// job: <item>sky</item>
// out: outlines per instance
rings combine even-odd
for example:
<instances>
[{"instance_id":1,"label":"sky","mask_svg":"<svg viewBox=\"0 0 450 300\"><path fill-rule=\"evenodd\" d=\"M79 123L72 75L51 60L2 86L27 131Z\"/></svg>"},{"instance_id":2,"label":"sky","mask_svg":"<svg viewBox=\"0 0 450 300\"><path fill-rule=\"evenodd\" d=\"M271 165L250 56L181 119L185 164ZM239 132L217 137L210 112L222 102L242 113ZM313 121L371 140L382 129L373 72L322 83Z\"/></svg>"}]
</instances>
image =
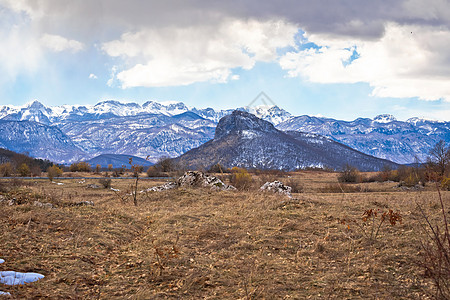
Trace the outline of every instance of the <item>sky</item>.
<instances>
[{"instance_id":1,"label":"sky","mask_svg":"<svg viewBox=\"0 0 450 300\"><path fill-rule=\"evenodd\" d=\"M36 99L47 106L70 104L94 104L105 99L142 103L149 100L163 101L174 100L199 108L229 109L247 105L261 92L265 92L277 105L295 115L317 115L347 120L387 113L403 120L413 117L450 121L450 0L278 0L220 0L145 1L141 0L0 0L0 105L23 105Z\"/></svg>"}]
</instances>

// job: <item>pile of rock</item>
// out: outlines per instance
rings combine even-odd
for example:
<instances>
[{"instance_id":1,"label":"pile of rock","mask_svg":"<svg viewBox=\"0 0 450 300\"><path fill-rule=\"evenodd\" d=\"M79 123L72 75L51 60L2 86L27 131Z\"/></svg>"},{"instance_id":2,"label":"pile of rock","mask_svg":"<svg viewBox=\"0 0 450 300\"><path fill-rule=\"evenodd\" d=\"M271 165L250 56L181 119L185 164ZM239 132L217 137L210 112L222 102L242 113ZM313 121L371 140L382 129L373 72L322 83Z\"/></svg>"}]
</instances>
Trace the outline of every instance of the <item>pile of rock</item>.
<instances>
[{"instance_id":1,"label":"pile of rock","mask_svg":"<svg viewBox=\"0 0 450 300\"><path fill-rule=\"evenodd\" d=\"M33 204L35 206L43 208L54 208L53 204L49 203L42 202L38 201L34 201Z\"/></svg>"},{"instance_id":2,"label":"pile of rock","mask_svg":"<svg viewBox=\"0 0 450 300\"><path fill-rule=\"evenodd\" d=\"M288 186L285 186L282 182L278 181L274 181L272 182L267 182L262 186L261 186L260 190L265 191L269 191L275 193L276 193L287 196L287 197L291 198L292 196L291 194L292 188Z\"/></svg>"},{"instance_id":3,"label":"pile of rock","mask_svg":"<svg viewBox=\"0 0 450 300\"><path fill-rule=\"evenodd\" d=\"M177 185L184 187L194 186L201 187L208 187L212 189L221 190L235 190L236 188L230 185L225 184L221 180L214 176L206 174L202 172L196 171L188 171L182 176L177 180Z\"/></svg>"},{"instance_id":4,"label":"pile of rock","mask_svg":"<svg viewBox=\"0 0 450 300\"><path fill-rule=\"evenodd\" d=\"M86 187L86 188L97 189L101 188L99 185L95 184L88 184Z\"/></svg>"},{"instance_id":5,"label":"pile of rock","mask_svg":"<svg viewBox=\"0 0 450 300\"><path fill-rule=\"evenodd\" d=\"M172 189L180 187L202 187L209 188L215 190L235 190L236 188L223 182L218 178L214 176L206 174L202 172L198 171L188 171L174 182L169 182L163 185L150 188L145 191L163 191Z\"/></svg>"},{"instance_id":6,"label":"pile of rock","mask_svg":"<svg viewBox=\"0 0 450 300\"><path fill-rule=\"evenodd\" d=\"M160 186L156 186L148 189L145 191L151 192L155 191L158 192L173 189L179 186L177 184L176 182L169 182Z\"/></svg>"},{"instance_id":7,"label":"pile of rock","mask_svg":"<svg viewBox=\"0 0 450 300\"><path fill-rule=\"evenodd\" d=\"M17 200L15 199L17 198L9 199L6 198L2 195L0 195L0 204L5 204L10 206L17 205L19 204Z\"/></svg>"}]
</instances>

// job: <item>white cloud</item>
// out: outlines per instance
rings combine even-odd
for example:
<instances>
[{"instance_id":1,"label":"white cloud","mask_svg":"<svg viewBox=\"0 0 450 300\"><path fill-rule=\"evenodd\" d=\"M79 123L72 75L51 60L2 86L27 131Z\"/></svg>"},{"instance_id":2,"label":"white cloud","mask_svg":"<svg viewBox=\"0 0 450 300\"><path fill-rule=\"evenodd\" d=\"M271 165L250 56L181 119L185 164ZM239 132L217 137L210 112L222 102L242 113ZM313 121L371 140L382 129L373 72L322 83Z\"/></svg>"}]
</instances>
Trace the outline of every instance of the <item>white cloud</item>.
<instances>
[{"instance_id":1,"label":"white cloud","mask_svg":"<svg viewBox=\"0 0 450 300\"><path fill-rule=\"evenodd\" d=\"M83 50L84 46L84 44L78 41L74 40L70 40L64 37L57 35L44 34L41 38L40 40L42 44L42 45L55 52L59 52L68 50L73 52L77 52Z\"/></svg>"},{"instance_id":2,"label":"white cloud","mask_svg":"<svg viewBox=\"0 0 450 300\"><path fill-rule=\"evenodd\" d=\"M3 83L13 81L19 73L25 73L30 74L37 70L42 62L42 58L43 54L39 43L27 29L23 26L8 26L8 24L3 24L2 19L3 15L0 8L0 38L1 42L0 53L0 67L2 75L0 78L0 84L5 84Z\"/></svg>"},{"instance_id":3,"label":"white cloud","mask_svg":"<svg viewBox=\"0 0 450 300\"><path fill-rule=\"evenodd\" d=\"M97 79L98 78L95 74L91 73L89 76L89 79Z\"/></svg>"},{"instance_id":4,"label":"white cloud","mask_svg":"<svg viewBox=\"0 0 450 300\"><path fill-rule=\"evenodd\" d=\"M361 40L333 35L315 34L306 35L308 40L322 48L287 53L279 60L282 68L288 71L289 76L300 76L317 83L345 83L368 82L373 88L373 96L386 97L418 97L425 100L435 100L443 98L450 102L450 53L444 50L450 48L450 31L444 27L439 30L431 26L401 25L389 22L386 26L384 36L377 40ZM342 63L349 60L354 50L358 51L359 57L348 64Z\"/></svg>"},{"instance_id":5,"label":"white cloud","mask_svg":"<svg viewBox=\"0 0 450 300\"><path fill-rule=\"evenodd\" d=\"M272 61L278 58L277 49L294 45L294 36L298 29L294 25L279 21L271 21L261 22L253 20L245 21L228 19L216 27L204 26L150 28L134 33L124 33L120 39L103 44L102 49L109 55L113 57L121 57L127 67L117 74L117 78L121 83L123 88L139 86L165 86L186 85L196 82L210 81L219 82L226 82L232 74L232 68L251 69L257 61Z\"/></svg>"}]
</instances>

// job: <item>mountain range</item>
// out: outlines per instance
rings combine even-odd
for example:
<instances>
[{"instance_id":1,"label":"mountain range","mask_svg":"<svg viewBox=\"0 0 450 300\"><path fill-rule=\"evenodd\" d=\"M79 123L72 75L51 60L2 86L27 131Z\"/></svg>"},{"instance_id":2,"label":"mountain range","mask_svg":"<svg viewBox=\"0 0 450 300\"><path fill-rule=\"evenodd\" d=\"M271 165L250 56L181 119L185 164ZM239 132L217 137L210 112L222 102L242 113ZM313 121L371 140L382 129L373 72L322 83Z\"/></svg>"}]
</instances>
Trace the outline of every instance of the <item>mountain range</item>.
<instances>
[{"instance_id":1,"label":"mountain range","mask_svg":"<svg viewBox=\"0 0 450 300\"><path fill-rule=\"evenodd\" d=\"M161 157L176 157L213 139L216 126L220 119L231 114L233 110L220 110L191 108L180 102L164 102L148 101L141 105L136 103L125 103L109 100L92 105L78 105L46 106L36 101L20 107L9 105L0 107L0 147L18 152L27 152L32 156L66 164L83 159L90 159L101 154L124 154L138 156L144 158L149 156L150 162L155 162ZM353 121L344 121L321 117L306 116L293 116L288 112L276 106L261 105L254 107L242 107L237 110L248 112L275 125L277 129L284 131L294 131L324 136L333 141L339 142L363 153L390 160L399 163L411 163L417 160L424 161L431 147L441 139L450 142L450 122L431 121L415 118L400 122L390 115L380 115L373 119L359 118Z\"/></svg>"},{"instance_id":2,"label":"mountain range","mask_svg":"<svg viewBox=\"0 0 450 300\"><path fill-rule=\"evenodd\" d=\"M353 166L363 171L378 171L387 166L394 168L399 167L395 163L364 154L349 147L325 137L314 134L291 131L286 132L276 129L272 123L263 120L249 113L237 110L221 119L216 128L214 138L199 147L189 151L174 160L177 164L191 168L200 168L207 169L218 163L227 168L236 166L246 168L292 170L310 168L327 168L337 170L343 170L347 164Z\"/></svg>"}]
</instances>

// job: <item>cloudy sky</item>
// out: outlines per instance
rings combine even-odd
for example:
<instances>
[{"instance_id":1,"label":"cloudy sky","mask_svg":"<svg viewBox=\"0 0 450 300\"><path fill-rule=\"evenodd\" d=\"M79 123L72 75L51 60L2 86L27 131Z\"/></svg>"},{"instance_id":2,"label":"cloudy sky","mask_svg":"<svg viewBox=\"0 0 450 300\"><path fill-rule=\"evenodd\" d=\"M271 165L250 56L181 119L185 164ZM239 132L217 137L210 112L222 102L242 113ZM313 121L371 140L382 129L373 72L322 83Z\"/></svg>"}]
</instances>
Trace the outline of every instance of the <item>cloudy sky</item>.
<instances>
[{"instance_id":1,"label":"cloudy sky","mask_svg":"<svg viewBox=\"0 0 450 300\"><path fill-rule=\"evenodd\" d=\"M372 117L382 113L391 113L401 120L416 116L450 121L450 0L291 0L268 1L264 0L182 0L178 1L104 0L0 0L0 105L21 105L36 99L47 105L74 104L94 104L101 100L112 99L142 103L148 100L178 100L195 107L231 108L246 105L262 90L277 104L295 115L320 115L350 120L359 117Z\"/></svg>"}]
</instances>

